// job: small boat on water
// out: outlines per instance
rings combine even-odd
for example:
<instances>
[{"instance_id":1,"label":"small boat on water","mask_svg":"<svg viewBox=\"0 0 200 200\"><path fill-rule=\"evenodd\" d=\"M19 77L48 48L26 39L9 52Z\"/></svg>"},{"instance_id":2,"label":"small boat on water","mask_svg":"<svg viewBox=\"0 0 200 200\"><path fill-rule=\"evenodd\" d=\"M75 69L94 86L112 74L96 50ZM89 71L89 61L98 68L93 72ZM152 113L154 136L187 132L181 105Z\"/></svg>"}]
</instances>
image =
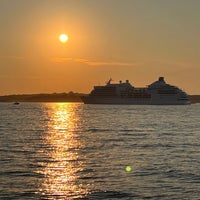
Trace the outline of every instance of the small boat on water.
<instances>
[{"instance_id":1,"label":"small boat on water","mask_svg":"<svg viewBox=\"0 0 200 200\"><path fill-rule=\"evenodd\" d=\"M86 104L114 104L137 105L186 105L190 104L188 96L184 91L175 86L169 84L165 82L164 77L159 77L159 79L146 87L137 88L131 85L127 79L125 83L121 81L118 83L111 83L111 78L106 85L102 86L94 86L94 88L88 96L81 96L82 101Z\"/></svg>"},{"instance_id":2,"label":"small boat on water","mask_svg":"<svg viewBox=\"0 0 200 200\"><path fill-rule=\"evenodd\" d=\"M15 105L19 105L21 103L17 102L12 103Z\"/></svg>"}]
</instances>

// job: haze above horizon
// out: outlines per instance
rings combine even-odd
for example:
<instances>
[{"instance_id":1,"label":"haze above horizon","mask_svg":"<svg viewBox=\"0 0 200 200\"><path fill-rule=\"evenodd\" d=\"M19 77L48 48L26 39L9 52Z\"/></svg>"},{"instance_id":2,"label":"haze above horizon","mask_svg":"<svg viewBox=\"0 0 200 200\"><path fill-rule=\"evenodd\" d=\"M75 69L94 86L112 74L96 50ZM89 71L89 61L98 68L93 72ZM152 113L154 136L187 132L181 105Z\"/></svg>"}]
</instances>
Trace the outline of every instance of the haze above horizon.
<instances>
[{"instance_id":1,"label":"haze above horizon","mask_svg":"<svg viewBox=\"0 0 200 200\"><path fill-rule=\"evenodd\" d=\"M94 85L104 84L107 79L111 78L116 82L123 80L129 79L133 86L142 87L147 85L158 79L159 76L164 76L166 81L183 89L189 94L200 94L200 81L199 77L200 71L200 42L199 38L200 32L200 1L196 0L169 0L165 1L157 0L86 0L82 1L74 0L1 0L0 3L0 80L0 95L13 94L25 94L63 92L73 91L83 93L88 93ZM59 38L62 33L67 36L67 42L60 42Z\"/></svg>"}]
</instances>

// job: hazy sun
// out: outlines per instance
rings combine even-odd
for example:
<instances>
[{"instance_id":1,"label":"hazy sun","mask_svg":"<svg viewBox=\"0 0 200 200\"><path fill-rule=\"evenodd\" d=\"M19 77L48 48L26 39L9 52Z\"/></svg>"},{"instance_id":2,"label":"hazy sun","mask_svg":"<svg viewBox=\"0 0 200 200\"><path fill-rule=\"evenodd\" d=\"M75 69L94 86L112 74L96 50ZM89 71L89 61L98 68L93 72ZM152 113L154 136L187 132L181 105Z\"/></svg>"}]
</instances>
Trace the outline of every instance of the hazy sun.
<instances>
[{"instance_id":1,"label":"hazy sun","mask_svg":"<svg viewBox=\"0 0 200 200\"><path fill-rule=\"evenodd\" d=\"M65 43L68 41L68 35L64 34L60 34L59 38L60 42Z\"/></svg>"}]
</instances>

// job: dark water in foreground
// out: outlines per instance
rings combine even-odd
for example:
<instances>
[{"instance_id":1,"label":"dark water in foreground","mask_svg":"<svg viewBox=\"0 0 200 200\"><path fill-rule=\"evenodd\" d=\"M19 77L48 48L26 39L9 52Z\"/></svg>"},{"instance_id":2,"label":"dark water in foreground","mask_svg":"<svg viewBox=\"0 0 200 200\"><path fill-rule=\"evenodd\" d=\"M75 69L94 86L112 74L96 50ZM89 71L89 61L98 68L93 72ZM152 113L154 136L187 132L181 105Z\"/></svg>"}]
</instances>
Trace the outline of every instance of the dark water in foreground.
<instances>
[{"instance_id":1,"label":"dark water in foreground","mask_svg":"<svg viewBox=\"0 0 200 200\"><path fill-rule=\"evenodd\" d=\"M23 103L17 105L1 103L0 108L0 199L79 199L90 200L107 199L112 200L119 199L123 200L156 199L178 199L200 199L200 104L194 104L190 106L123 106L89 105L65 103L39 104Z\"/></svg>"}]
</instances>

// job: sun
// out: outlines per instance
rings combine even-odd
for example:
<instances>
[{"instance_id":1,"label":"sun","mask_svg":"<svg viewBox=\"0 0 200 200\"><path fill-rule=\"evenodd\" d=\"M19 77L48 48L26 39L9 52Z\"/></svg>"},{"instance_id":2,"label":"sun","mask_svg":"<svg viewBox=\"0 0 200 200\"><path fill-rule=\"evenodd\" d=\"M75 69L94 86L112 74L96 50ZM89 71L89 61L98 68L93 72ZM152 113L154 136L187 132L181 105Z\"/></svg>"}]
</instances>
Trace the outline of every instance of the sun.
<instances>
[{"instance_id":1,"label":"sun","mask_svg":"<svg viewBox=\"0 0 200 200\"><path fill-rule=\"evenodd\" d=\"M68 40L69 39L67 34L60 34L59 37L60 42L62 43L66 43Z\"/></svg>"}]
</instances>

